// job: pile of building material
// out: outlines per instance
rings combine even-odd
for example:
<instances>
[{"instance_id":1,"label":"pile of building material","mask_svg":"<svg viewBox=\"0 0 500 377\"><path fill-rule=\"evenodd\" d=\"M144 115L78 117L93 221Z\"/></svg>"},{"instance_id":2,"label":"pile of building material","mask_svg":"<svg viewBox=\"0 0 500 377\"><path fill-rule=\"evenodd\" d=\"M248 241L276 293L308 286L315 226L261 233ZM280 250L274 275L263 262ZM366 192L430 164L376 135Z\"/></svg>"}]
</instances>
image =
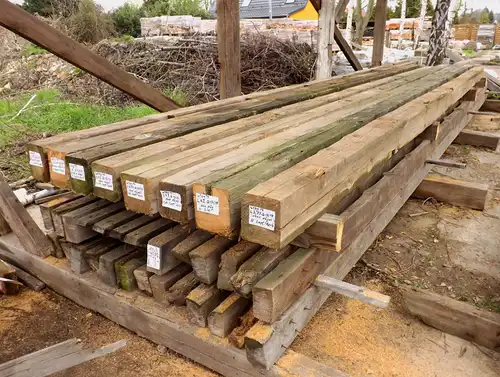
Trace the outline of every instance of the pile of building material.
<instances>
[{"instance_id":1,"label":"pile of building material","mask_svg":"<svg viewBox=\"0 0 500 377\"><path fill-rule=\"evenodd\" d=\"M192 325L207 328L214 337L227 337L236 348L245 347L249 363L270 369L330 294L314 285L319 274L342 279L426 176L430 166L456 138L485 100L485 83L483 70L465 65L418 68L415 63L404 62L334 78L220 101L35 141L28 146L33 177L73 191L40 204L45 227L54 233L53 238L76 274L92 273L108 286L127 291L139 290L163 308L183 307ZM171 346L180 352L185 350L176 343ZM126 326L135 330L137 325L126 322ZM104 315L116 318L107 308Z\"/></svg>"}]
</instances>

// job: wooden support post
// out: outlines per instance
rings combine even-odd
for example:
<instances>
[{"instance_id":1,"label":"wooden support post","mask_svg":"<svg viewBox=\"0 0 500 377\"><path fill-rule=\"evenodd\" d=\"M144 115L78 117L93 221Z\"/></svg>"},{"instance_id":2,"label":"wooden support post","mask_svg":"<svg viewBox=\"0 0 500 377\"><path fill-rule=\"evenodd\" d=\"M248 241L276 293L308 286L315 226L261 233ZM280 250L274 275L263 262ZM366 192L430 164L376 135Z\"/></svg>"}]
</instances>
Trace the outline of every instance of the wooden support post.
<instances>
[{"instance_id":1,"label":"wooden support post","mask_svg":"<svg viewBox=\"0 0 500 377\"><path fill-rule=\"evenodd\" d=\"M390 297L368 289L361 287L324 275L319 275L313 283L317 286L323 288L350 298L354 299L382 308L387 308L390 301Z\"/></svg>"},{"instance_id":2,"label":"wooden support post","mask_svg":"<svg viewBox=\"0 0 500 377\"><path fill-rule=\"evenodd\" d=\"M423 198L425 199L431 197L442 202L458 206L462 206L484 211L489 186L485 184L476 183L457 180L446 177L437 176L424 179L413 194L414 197Z\"/></svg>"},{"instance_id":3,"label":"wooden support post","mask_svg":"<svg viewBox=\"0 0 500 377\"><path fill-rule=\"evenodd\" d=\"M463 130L454 141L453 143L457 144L468 145L491 148L500 153L500 134L479 131L469 130Z\"/></svg>"},{"instance_id":4,"label":"wooden support post","mask_svg":"<svg viewBox=\"0 0 500 377\"><path fill-rule=\"evenodd\" d=\"M0 14L0 25L1 25L26 39L48 50L59 57L82 69L142 102L160 111L168 111L179 107L175 102L166 97L162 93L98 55L65 35L61 32L53 28L43 21L31 15L20 7L5 0L0 0L0 6L2 10Z\"/></svg>"},{"instance_id":5,"label":"wooden support post","mask_svg":"<svg viewBox=\"0 0 500 377\"><path fill-rule=\"evenodd\" d=\"M16 197L10 188L3 175L0 172L0 217L4 225L6 222L19 239L23 246L31 253L46 258L54 252L52 244L47 238L24 207ZM5 226L2 226L5 232L7 230Z\"/></svg>"},{"instance_id":6,"label":"wooden support post","mask_svg":"<svg viewBox=\"0 0 500 377\"><path fill-rule=\"evenodd\" d=\"M480 110L483 111L489 111L497 113L500 113L500 100L487 99L481 108Z\"/></svg>"},{"instance_id":7,"label":"wooden support post","mask_svg":"<svg viewBox=\"0 0 500 377\"><path fill-rule=\"evenodd\" d=\"M319 11L318 39L317 50L316 73L316 80L321 80L330 78L332 73L332 54L333 32L335 25L335 0L323 0L321 9Z\"/></svg>"},{"instance_id":8,"label":"wooden support post","mask_svg":"<svg viewBox=\"0 0 500 377\"><path fill-rule=\"evenodd\" d=\"M387 13L387 0L377 0L375 10L375 18L374 37L373 44L372 63L372 67L379 66L382 64L384 47L385 36L385 32Z\"/></svg>"},{"instance_id":9,"label":"wooden support post","mask_svg":"<svg viewBox=\"0 0 500 377\"><path fill-rule=\"evenodd\" d=\"M220 98L223 99L241 95L240 38L240 23L239 0L220 0L216 2L217 24L217 31L218 49L220 65Z\"/></svg>"},{"instance_id":10,"label":"wooden support post","mask_svg":"<svg viewBox=\"0 0 500 377\"><path fill-rule=\"evenodd\" d=\"M498 351L500 350L500 314L480 309L473 305L433 293L417 289L401 288L402 294L408 308L412 314L421 318L423 322L440 330L489 348Z\"/></svg>"}]
</instances>

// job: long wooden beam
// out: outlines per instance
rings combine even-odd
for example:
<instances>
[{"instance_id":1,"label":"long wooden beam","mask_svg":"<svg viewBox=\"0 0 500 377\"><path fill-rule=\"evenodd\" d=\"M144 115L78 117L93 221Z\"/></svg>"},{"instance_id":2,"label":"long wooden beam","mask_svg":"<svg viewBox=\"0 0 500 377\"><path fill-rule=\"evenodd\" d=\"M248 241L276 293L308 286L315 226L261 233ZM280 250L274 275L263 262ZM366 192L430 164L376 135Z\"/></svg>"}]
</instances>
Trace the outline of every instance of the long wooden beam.
<instances>
[{"instance_id":1,"label":"long wooden beam","mask_svg":"<svg viewBox=\"0 0 500 377\"><path fill-rule=\"evenodd\" d=\"M104 58L94 53L85 47L44 22L25 11L20 7L7 0L0 0L0 24L6 28L28 40L46 49L61 58L78 67L157 110L165 112L179 107L175 102L166 97L162 93L113 64Z\"/></svg>"},{"instance_id":2,"label":"long wooden beam","mask_svg":"<svg viewBox=\"0 0 500 377\"><path fill-rule=\"evenodd\" d=\"M103 284L92 271L79 276L72 274L66 265L61 265L60 261L51 258L44 260L25 251L13 235L0 237L0 256L5 256L39 278L55 291L82 306L94 311L137 334L187 357L194 361L227 377L348 377L344 374L290 350L268 371L253 367L246 359L245 352L221 342L219 337L199 335L199 328L190 324L183 311L179 308L170 306L165 310L164 306L159 307L153 299L132 291L125 299L118 289Z\"/></svg>"},{"instance_id":3,"label":"long wooden beam","mask_svg":"<svg viewBox=\"0 0 500 377\"><path fill-rule=\"evenodd\" d=\"M330 293L315 287L309 287L272 325L259 321L246 335L245 344L249 360L255 365L268 368L281 356L293 341L297 335L307 324L327 299ZM431 168L424 160L423 164L406 182L403 188L396 192L392 198L386 202L381 210L365 227L360 229L357 236L353 240L341 253L331 253L327 254L331 262L322 274L338 279L343 279L380 233L389 223L427 174ZM428 148L429 144L433 147L426 158L439 158L470 119L470 115L466 122L454 123L448 121L449 127L441 132L437 141L431 143L427 140L423 141L420 148ZM484 89L482 95L473 103L466 103L465 115L469 109L475 110L480 107L485 100ZM304 287L303 281L298 281L294 286L288 285L289 290L294 291L295 287ZM405 158L396 168L403 169L408 162ZM280 280L290 282L285 276L280 276ZM452 113L447 119L458 116ZM389 180L393 177L388 176L382 180ZM458 111L463 115L464 107ZM377 183L377 185L385 185L385 183ZM412 164L413 169L417 166Z\"/></svg>"},{"instance_id":4,"label":"long wooden beam","mask_svg":"<svg viewBox=\"0 0 500 377\"><path fill-rule=\"evenodd\" d=\"M454 141L455 144L468 145L483 147L491 148L500 153L500 134L471 130L463 130L457 137Z\"/></svg>"}]
</instances>

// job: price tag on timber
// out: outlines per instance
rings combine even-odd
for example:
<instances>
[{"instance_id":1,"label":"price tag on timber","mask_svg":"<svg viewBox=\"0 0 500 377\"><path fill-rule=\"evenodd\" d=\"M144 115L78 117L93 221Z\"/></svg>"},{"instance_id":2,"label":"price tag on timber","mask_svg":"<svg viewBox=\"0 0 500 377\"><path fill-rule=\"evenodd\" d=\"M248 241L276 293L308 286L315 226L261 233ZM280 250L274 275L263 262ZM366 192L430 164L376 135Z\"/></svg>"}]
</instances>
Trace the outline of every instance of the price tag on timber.
<instances>
[{"instance_id":1,"label":"price tag on timber","mask_svg":"<svg viewBox=\"0 0 500 377\"><path fill-rule=\"evenodd\" d=\"M154 269L159 270L160 270L161 265L160 258L160 248L156 246L147 244L147 266Z\"/></svg>"},{"instance_id":2,"label":"price tag on timber","mask_svg":"<svg viewBox=\"0 0 500 377\"><path fill-rule=\"evenodd\" d=\"M70 174L71 178L83 181L86 181L85 176L84 167L81 165L70 163L69 164Z\"/></svg>"},{"instance_id":3,"label":"price tag on timber","mask_svg":"<svg viewBox=\"0 0 500 377\"><path fill-rule=\"evenodd\" d=\"M218 216L219 214L219 198L215 196L208 195L199 193L196 193L196 210L200 212L206 213Z\"/></svg>"},{"instance_id":4,"label":"price tag on timber","mask_svg":"<svg viewBox=\"0 0 500 377\"><path fill-rule=\"evenodd\" d=\"M144 185L139 183L133 182L127 180L126 183L127 194L129 197L144 201L145 200Z\"/></svg>"},{"instance_id":5,"label":"price tag on timber","mask_svg":"<svg viewBox=\"0 0 500 377\"><path fill-rule=\"evenodd\" d=\"M29 151L29 164L33 166L43 167L42 159L40 153L32 151Z\"/></svg>"},{"instance_id":6,"label":"price tag on timber","mask_svg":"<svg viewBox=\"0 0 500 377\"><path fill-rule=\"evenodd\" d=\"M178 211L182 211L182 204L181 195L178 193L170 191L162 191L161 189L162 205L163 207L171 209Z\"/></svg>"},{"instance_id":7,"label":"price tag on timber","mask_svg":"<svg viewBox=\"0 0 500 377\"><path fill-rule=\"evenodd\" d=\"M65 170L65 165L64 160L54 157L52 157L51 160L51 164L52 170L53 172L58 174L65 175L66 171Z\"/></svg>"},{"instance_id":8,"label":"price tag on timber","mask_svg":"<svg viewBox=\"0 0 500 377\"><path fill-rule=\"evenodd\" d=\"M249 224L254 225L273 231L275 230L275 222L276 214L274 211L250 205L249 208Z\"/></svg>"},{"instance_id":9,"label":"price tag on timber","mask_svg":"<svg viewBox=\"0 0 500 377\"><path fill-rule=\"evenodd\" d=\"M94 185L95 187L113 191L114 187L113 182L113 178L111 174L95 171L94 174Z\"/></svg>"}]
</instances>

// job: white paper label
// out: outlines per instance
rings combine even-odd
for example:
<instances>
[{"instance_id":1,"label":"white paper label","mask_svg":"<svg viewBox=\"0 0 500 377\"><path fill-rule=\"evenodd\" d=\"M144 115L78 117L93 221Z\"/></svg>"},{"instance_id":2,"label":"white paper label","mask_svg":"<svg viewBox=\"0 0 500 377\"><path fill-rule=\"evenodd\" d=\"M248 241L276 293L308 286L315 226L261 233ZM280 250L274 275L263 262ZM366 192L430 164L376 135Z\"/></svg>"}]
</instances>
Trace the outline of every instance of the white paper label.
<instances>
[{"instance_id":1,"label":"white paper label","mask_svg":"<svg viewBox=\"0 0 500 377\"><path fill-rule=\"evenodd\" d=\"M52 171L55 173L63 175L65 175L65 165L64 160L54 157L52 157L51 160Z\"/></svg>"},{"instance_id":2,"label":"white paper label","mask_svg":"<svg viewBox=\"0 0 500 377\"><path fill-rule=\"evenodd\" d=\"M33 166L43 167L42 159L40 153L32 151L29 151L29 164Z\"/></svg>"},{"instance_id":3,"label":"white paper label","mask_svg":"<svg viewBox=\"0 0 500 377\"><path fill-rule=\"evenodd\" d=\"M144 185L139 183L133 182L127 180L126 183L127 194L129 197L144 201L145 199L144 189Z\"/></svg>"},{"instance_id":4,"label":"white paper label","mask_svg":"<svg viewBox=\"0 0 500 377\"><path fill-rule=\"evenodd\" d=\"M72 164L74 163L69 163L70 174L71 178L83 181L86 181L85 176L84 168L82 165Z\"/></svg>"},{"instance_id":5,"label":"white paper label","mask_svg":"<svg viewBox=\"0 0 500 377\"><path fill-rule=\"evenodd\" d=\"M196 193L196 207L197 211L206 213L219 216L219 198L215 196L207 195L206 194Z\"/></svg>"},{"instance_id":6,"label":"white paper label","mask_svg":"<svg viewBox=\"0 0 500 377\"><path fill-rule=\"evenodd\" d=\"M113 191L114 187L113 182L113 178L111 174L104 173L102 172L94 171L94 186L98 188L102 188L108 190Z\"/></svg>"},{"instance_id":7,"label":"white paper label","mask_svg":"<svg viewBox=\"0 0 500 377\"><path fill-rule=\"evenodd\" d=\"M168 208L178 211L182 211L182 206L181 195L178 193L170 191L160 191L162 199L162 206Z\"/></svg>"},{"instance_id":8,"label":"white paper label","mask_svg":"<svg viewBox=\"0 0 500 377\"><path fill-rule=\"evenodd\" d=\"M249 224L254 225L273 231L275 230L275 219L276 215L274 211L250 205L249 208Z\"/></svg>"},{"instance_id":9,"label":"white paper label","mask_svg":"<svg viewBox=\"0 0 500 377\"><path fill-rule=\"evenodd\" d=\"M147 244L147 266L154 269L159 270L160 270L160 263L161 265L160 258L160 248L156 246Z\"/></svg>"}]
</instances>

